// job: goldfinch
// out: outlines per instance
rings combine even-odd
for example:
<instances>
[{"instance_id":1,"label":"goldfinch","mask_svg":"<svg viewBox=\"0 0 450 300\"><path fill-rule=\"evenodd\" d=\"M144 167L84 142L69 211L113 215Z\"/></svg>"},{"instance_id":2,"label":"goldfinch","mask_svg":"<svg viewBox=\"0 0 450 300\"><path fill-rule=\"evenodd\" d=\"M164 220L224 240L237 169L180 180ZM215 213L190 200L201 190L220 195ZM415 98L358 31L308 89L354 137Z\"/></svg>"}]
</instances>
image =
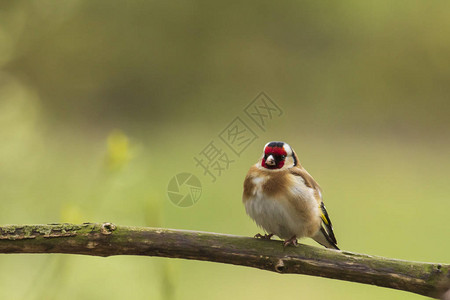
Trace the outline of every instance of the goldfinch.
<instances>
[{"instance_id":1,"label":"goldfinch","mask_svg":"<svg viewBox=\"0 0 450 300\"><path fill-rule=\"evenodd\" d=\"M247 213L267 234L256 234L256 238L270 239L274 234L284 240L284 247L290 244L297 246L297 238L309 237L325 247L339 250L331 222L323 202L320 187L310 174L302 167L295 152L286 142L270 142L265 145L262 158L250 168L244 182L243 201Z\"/></svg>"}]
</instances>

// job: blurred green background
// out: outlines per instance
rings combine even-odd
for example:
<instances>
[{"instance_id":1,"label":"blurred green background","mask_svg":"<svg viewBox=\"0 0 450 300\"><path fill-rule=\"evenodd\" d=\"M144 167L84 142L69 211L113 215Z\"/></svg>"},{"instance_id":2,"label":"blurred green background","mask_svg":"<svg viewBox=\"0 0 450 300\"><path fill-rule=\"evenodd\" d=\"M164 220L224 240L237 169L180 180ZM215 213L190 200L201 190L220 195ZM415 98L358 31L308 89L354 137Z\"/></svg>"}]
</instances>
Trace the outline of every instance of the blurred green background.
<instances>
[{"instance_id":1,"label":"blurred green background","mask_svg":"<svg viewBox=\"0 0 450 300\"><path fill-rule=\"evenodd\" d=\"M258 159L266 141L284 140L293 146L307 170L320 182L341 249L417 261L450 262L450 243L448 230L450 149L450 1L297 1L220 2L202 1L150 1L20 0L0 2L0 224L105 221L125 225L150 226L209 231L251 236L259 231L241 204L242 182L249 167ZM144 257L120 257L102 258L64 255L0 255L0 299L267 299L293 297L303 299L419 299L424 297L388 289L307 276L275 274L248 268L204 262ZM214 183L196 167L193 158L209 143L260 93L264 90L285 113L267 123L266 132L253 127L258 137ZM179 208L168 200L166 188L170 179L179 172L192 172L203 182L202 198L191 208Z\"/></svg>"}]
</instances>

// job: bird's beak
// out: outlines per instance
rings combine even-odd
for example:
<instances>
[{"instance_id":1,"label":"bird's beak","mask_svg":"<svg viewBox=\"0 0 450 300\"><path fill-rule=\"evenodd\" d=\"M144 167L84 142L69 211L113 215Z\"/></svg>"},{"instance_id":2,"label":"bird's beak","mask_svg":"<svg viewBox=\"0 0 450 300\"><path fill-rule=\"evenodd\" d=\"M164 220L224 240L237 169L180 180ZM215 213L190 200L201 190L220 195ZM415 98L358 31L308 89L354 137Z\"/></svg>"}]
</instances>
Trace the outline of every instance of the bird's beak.
<instances>
[{"instance_id":1,"label":"bird's beak","mask_svg":"<svg viewBox=\"0 0 450 300\"><path fill-rule=\"evenodd\" d=\"M271 166L275 166L276 163L274 158L273 155L270 155L266 160L266 162L265 160L266 165Z\"/></svg>"}]
</instances>

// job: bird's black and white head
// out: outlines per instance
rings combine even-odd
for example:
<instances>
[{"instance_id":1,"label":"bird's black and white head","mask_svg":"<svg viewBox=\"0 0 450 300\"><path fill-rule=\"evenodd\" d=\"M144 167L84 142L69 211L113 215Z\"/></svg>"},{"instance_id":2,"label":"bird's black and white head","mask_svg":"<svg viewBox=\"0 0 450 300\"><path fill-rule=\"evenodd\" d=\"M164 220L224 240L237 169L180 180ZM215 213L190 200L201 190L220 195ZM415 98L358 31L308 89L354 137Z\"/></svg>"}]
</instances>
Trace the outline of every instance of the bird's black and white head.
<instances>
[{"instance_id":1,"label":"bird's black and white head","mask_svg":"<svg viewBox=\"0 0 450 300\"><path fill-rule=\"evenodd\" d=\"M265 169L272 170L282 170L286 169L291 168L298 165L297 158L292 148L286 143L277 141L267 143L264 147L264 151L260 166Z\"/></svg>"}]
</instances>

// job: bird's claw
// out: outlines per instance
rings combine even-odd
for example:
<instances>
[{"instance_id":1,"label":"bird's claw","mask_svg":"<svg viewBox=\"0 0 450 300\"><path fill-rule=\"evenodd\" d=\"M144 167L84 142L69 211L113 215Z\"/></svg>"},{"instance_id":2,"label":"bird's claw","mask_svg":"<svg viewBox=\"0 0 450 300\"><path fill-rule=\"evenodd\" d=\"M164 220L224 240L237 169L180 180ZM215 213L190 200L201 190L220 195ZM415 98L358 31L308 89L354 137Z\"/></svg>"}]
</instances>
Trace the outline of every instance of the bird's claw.
<instances>
[{"instance_id":1,"label":"bird's claw","mask_svg":"<svg viewBox=\"0 0 450 300\"><path fill-rule=\"evenodd\" d=\"M270 240L271 238L274 234L266 234L262 235L259 233L255 235L254 238L257 238Z\"/></svg>"},{"instance_id":2,"label":"bird's claw","mask_svg":"<svg viewBox=\"0 0 450 300\"><path fill-rule=\"evenodd\" d=\"M291 244L292 245L296 247L298 245L297 241L297 237L295 236L291 237L290 239L286 240L283 242L283 246L285 247Z\"/></svg>"}]
</instances>

